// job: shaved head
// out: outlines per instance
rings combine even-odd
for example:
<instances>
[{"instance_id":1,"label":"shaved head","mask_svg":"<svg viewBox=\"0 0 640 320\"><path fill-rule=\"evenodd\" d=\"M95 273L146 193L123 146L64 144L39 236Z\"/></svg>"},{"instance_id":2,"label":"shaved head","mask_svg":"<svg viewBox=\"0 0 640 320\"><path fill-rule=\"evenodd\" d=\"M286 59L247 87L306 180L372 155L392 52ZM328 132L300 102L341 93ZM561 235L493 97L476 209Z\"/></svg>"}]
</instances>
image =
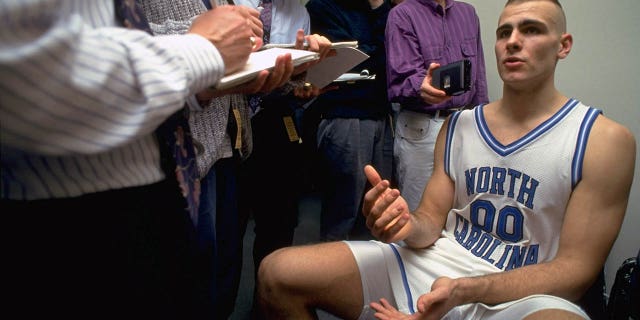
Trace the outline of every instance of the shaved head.
<instances>
[{"instance_id":1,"label":"shaved head","mask_svg":"<svg viewBox=\"0 0 640 320\"><path fill-rule=\"evenodd\" d=\"M537 2L535 1L544 2L548 2L552 3L556 5L558 9L554 19L557 25L558 30L562 33L565 33L567 29L566 24L566 17L562 6L558 0L507 0L505 7L513 5L530 2Z\"/></svg>"}]
</instances>

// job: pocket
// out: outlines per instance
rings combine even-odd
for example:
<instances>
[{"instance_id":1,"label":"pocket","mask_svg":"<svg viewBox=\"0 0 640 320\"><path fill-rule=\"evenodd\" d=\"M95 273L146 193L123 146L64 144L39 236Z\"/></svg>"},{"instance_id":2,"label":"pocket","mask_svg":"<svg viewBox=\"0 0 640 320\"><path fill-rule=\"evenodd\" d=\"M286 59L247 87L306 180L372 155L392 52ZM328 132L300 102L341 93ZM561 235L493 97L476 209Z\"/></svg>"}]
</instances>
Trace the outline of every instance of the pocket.
<instances>
[{"instance_id":1,"label":"pocket","mask_svg":"<svg viewBox=\"0 0 640 320\"><path fill-rule=\"evenodd\" d=\"M429 117L421 115L416 113L410 112L401 112L396 123L397 127L397 134L404 139L415 142L423 140L427 137L429 131L430 121Z\"/></svg>"},{"instance_id":2,"label":"pocket","mask_svg":"<svg viewBox=\"0 0 640 320\"><path fill-rule=\"evenodd\" d=\"M477 41L474 39L464 40L460 45L461 47L461 52L464 57L475 57L477 54Z\"/></svg>"}]
</instances>

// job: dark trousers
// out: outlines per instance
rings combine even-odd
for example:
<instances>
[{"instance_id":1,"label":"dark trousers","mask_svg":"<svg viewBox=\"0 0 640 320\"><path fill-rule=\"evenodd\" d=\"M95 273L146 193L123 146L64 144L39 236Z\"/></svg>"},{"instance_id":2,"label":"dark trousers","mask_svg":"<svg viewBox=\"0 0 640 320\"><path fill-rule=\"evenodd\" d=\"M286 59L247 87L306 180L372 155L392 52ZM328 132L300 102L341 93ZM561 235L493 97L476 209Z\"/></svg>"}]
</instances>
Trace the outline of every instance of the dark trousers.
<instances>
[{"instance_id":1,"label":"dark trousers","mask_svg":"<svg viewBox=\"0 0 640 320\"><path fill-rule=\"evenodd\" d=\"M2 201L2 233L5 238L3 289L5 293L4 304L15 315L25 319L42 316L69 319L131 318L152 319L212 319L212 300L207 282L200 281L210 267L209 260L198 247L193 226L185 210L186 204L180 195L174 178L152 185L101 192L74 198L31 201Z\"/></svg>"},{"instance_id":2,"label":"dark trousers","mask_svg":"<svg viewBox=\"0 0 640 320\"><path fill-rule=\"evenodd\" d=\"M254 271L257 273L260 263L265 256L277 249L292 245L295 229L298 223L298 203L304 188L303 161L303 146L299 140L291 141L290 136L284 124L284 117L294 118L293 110L286 105L276 104L264 108L252 118L253 144L253 151L249 158L242 164L241 195L245 224L249 214L252 214L255 222L253 252ZM272 196L273 192L277 193L277 197Z\"/></svg>"},{"instance_id":3,"label":"dark trousers","mask_svg":"<svg viewBox=\"0 0 640 320\"><path fill-rule=\"evenodd\" d=\"M234 309L237 296L242 268L242 258L243 238L241 230L238 206L237 178L238 174L238 157L219 159L215 164L217 201L216 226L216 249L217 253L216 262L216 319L227 319Z\"/></svg>"}]
</instances>

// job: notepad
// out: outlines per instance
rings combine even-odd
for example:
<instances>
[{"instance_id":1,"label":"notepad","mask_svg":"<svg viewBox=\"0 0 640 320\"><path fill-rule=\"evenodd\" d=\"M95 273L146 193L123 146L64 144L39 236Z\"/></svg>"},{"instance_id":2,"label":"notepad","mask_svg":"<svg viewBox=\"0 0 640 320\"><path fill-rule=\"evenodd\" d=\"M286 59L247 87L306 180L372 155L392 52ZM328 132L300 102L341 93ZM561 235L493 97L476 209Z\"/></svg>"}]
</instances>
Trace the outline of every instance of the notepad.
<instances>
[{"instance_id":1,"label":"notepad","mask_svg":"<svg viewBox=\"0 0 640 320\"><path fill-rule=\"evenodd\" d=\"M246 65L240 70L230 75L223 77L217 84L213 86L213 89L220 90L231 88L255 79L262 70L270 70L274 68L277 57L290 52L292 60L294 66L319 59L319 54L311 51L286 48L271 48L251 53Z\"/></svg>"},{"instance_id":2,"label":"notepad","mask_svg":"<svg viewBox=\"0 0 640 320\"><path fill-rule=\"evenodd\" d=\"M326 58L317 64L308 69L305 81L310 83L319 88L322 88L330 84L337 79L343 74L347 72L368 58L369 56L358 49L358 41L345 41L341 42L333 42L331 48L335 50L335 55ZM266 50L272 48L295 48L295 43L273 43L263 46L261 50ZM305 42L305 50L309 47Z\"/></svg>"},{"instance_id":3,"label":"notepad","mask_svg":"<svg viewBox=\"0 0 640 320\"><path fill-rule=\"evenodd\" d=\"M367 59L369 58L369 56L356 48L350 47L342 47L336 49L336 55L325 58L317 64L311 67L307 72L306 81L319 88L322 88L330 84L339 77Z\"/></svg>"},{"instance_id":4,"label":"notepad","mask_svg":"<svg viewBox=\"0 0 640 320\"><path fill-rule=\"evenodd\" d=\"M295 43L270 43L265 45L260 49L263 50L273 48L295 48ZM338 48L342 48L346 47L357 48L358 44L358 41L345 41L341 42L333 42L331 47L335 49ZM308 49L308 44L304 43L304 49Z\"/></svg>"}]
</instances>

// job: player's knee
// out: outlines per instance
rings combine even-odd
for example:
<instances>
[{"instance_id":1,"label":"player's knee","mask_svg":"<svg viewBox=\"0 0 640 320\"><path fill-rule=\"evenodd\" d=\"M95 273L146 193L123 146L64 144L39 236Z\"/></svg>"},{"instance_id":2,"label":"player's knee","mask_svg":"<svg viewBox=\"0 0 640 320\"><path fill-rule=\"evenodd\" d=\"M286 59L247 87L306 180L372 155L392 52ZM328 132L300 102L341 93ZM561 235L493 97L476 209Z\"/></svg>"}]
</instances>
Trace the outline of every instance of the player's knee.
<instances>
[{"instance_id":1,"label":"player's knee","mask_svg":"<svg viewBox=\"0 0 640 320\"><path fill-rule=\"evenodd\" d=\"M258 292L262 295L272 295L281 292L286 285L287 263L288 257L287 249L280 249L268 255L261 261L258 272Z\"/></svg>"}]
</instances>

